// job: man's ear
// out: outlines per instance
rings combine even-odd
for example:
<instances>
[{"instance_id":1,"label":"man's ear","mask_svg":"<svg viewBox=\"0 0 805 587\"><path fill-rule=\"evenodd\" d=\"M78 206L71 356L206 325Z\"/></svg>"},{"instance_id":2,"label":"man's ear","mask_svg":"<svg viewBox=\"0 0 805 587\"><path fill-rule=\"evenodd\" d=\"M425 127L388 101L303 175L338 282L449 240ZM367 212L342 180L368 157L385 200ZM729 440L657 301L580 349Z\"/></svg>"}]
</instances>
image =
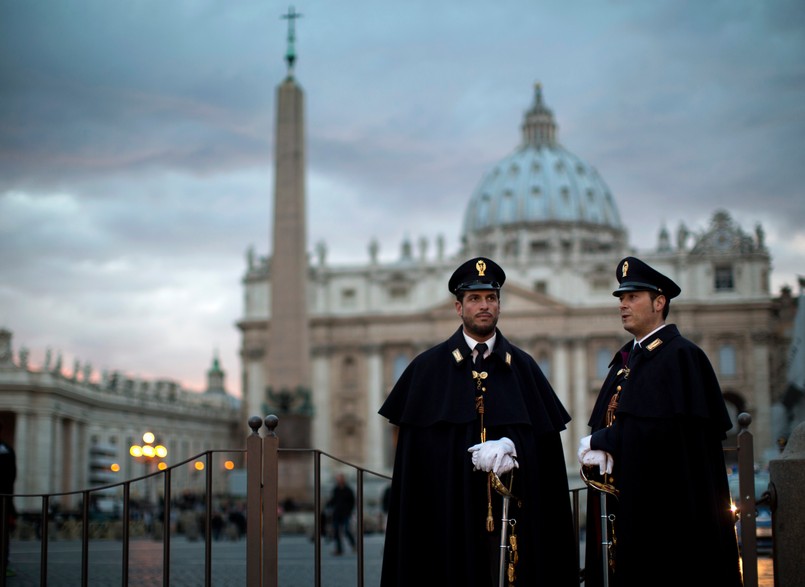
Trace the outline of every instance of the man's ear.
<instances>
[{"instance_id":1,"label":"man's ear","mask_svg":"<svg viewBox=\"0 0 805 587\"><path fill-rule=\"evenodd\" d=\"M456 311L459 316L463 315L462 314L463 304L459 301L457 300L454 302Z\"/></svg>"}]
</instances>

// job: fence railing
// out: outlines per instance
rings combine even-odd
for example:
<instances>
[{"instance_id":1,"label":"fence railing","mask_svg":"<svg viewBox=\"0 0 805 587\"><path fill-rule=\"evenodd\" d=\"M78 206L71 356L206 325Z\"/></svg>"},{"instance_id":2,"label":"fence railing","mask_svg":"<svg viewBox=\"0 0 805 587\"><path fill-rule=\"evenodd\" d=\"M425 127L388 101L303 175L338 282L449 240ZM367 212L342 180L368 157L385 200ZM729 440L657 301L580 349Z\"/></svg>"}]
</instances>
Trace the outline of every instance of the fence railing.
<instances>
[{"instance_id":1,"label":"fence railing","mask_svg":"<svg viewBox=\"0 0 805 587\"><path fill-rule=\"evenodd\" d=\"M179 467L201 459L205 459L204 496L202 509L204 542L204 559L203 584L207 587L212 585L213 505L213 456L217 453L245 453L246 479L245 533L246 539L246 587L279 587L280 504L279 500L280 478L279 470L281 454L309 454L312 459L313 486L312 537L314 545L313 576L315 587L322 587L322 537L321 514L324 509L321 492L322 459L326 458L353 469L356 474L356 587L365 586L365 560L364 541L366 502L364 491L368 476L389 481L389 476L353 464L316 449L282 449L276 431L280 419L271 414L264 419L254 416L247 421L252 433L246 438L246 449L210 450L160 471L115 484L79 491L44 494L19 494L1 497L2 532L0 536L0 552L5 552L10 539L11 498L37 498L40 502L39 522L35 539L40 542L39 569L40 585L47 585L48 577L51 507L55 498L71 495L80 495L80 585L89 586L89 554L93 533L90 505L94 493L122 489L122 513L115 537L121 541L121 585L129 586L130 553L132 538L143 526L134 520L131 489L134 484L156 478L162 481L161 513L153 528L161 527L161 532L151 532L162 540L162 586L170 585L171 569L172 476ZM738 416L739 431L736 446L725 448L725 452L737 452L740 497L736 506L741 520L740 535L744 587L758 587L753 438L749 430L751 415L743 413ZM576 538L576 559L581 572L581 536L583 528L582 501L586 487L572 489L570 495ZM0 559L0 587L6 587L6 561Z\"/></svg>"}]
</instances>

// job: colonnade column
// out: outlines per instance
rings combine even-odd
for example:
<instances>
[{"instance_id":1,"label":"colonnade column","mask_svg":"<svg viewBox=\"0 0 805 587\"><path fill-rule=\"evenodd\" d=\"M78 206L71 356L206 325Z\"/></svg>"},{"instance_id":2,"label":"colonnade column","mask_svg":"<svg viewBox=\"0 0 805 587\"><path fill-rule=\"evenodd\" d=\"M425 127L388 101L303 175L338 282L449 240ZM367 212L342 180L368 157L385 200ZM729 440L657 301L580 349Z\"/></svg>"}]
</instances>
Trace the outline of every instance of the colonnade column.
<instances>
[{"instance_id":1,"label":"colonnade column","mask_svg":"<svg viewBox=\"0 0 805 587\"><path fill-rule=\"evenodd\" d=\"M30 451L27 462L36 464L30 471L29 479L30 483L28 489L31 493L50 493L50 481L54 476L54 462L56 455L56 450L51 450L54 445L54 433L55 417L47 413L37 413L32 415L30 420L31 428L28 438Z\"/></svg>"},{"instance_id":2,"label":"colonnade column","mask_svg":"<svg viewBox=\"0 0 805 587\"><path fill-rule=\"evenodd\" d=\"M49 445L52 447L50 457L51 475L44 486L43 492L49 493L52 492L64 491L64 477L66 450L63 429L63 421L57 414L50 414L49 418L48 427L50 431L51 437ZM66 501L63 497L59 499L59 505L64 506Z\"/></svg>"},{"instance_id":3,"label":"colonnade column","mask_svg":"<svg viewBox=\"0 0 805 587\"><path fill-rule=\"evenodd\" d=\"M33 493L33 481L32 476L36 467L19 467L19 463L25 463L36 462L31 455L31 430L29 425L30 419L28 414L23 412L17 412L15 415L15 425L14 448L18 465L18 474L14 489L16 493ZM36 498L20 498L20 502L16 503L17 507L24 510L35 508L39 503Z\"/></svg>"}]
</instances>

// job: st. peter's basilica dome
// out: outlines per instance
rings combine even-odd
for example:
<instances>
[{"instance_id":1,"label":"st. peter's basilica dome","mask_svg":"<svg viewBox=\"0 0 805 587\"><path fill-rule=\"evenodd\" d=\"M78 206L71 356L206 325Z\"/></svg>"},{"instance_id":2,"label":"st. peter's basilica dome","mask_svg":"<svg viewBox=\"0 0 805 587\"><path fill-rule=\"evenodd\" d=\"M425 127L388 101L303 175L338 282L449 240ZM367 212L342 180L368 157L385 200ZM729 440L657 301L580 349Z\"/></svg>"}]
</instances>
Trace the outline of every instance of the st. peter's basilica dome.
<instances>
[{"instance_id":1,"label":"st. peter's basilica dome","mask_svg":"<svg viewBox=\"0 0 805 587\"><path fill-rule=\"evenodd\" d=\"M611 253L625 247L627 239L615 201L608 187L593 166L560 145L556 136L557 127L552 111L543 104L541 85L536 84L533 105L525 114L522 126L522 141L515 151L498 162L485 175L474 192L466 209L462 234L462 247L467 254L484 254L515 262L527 262L564 258L569 254Z\"/></svg>"}]
</instances>

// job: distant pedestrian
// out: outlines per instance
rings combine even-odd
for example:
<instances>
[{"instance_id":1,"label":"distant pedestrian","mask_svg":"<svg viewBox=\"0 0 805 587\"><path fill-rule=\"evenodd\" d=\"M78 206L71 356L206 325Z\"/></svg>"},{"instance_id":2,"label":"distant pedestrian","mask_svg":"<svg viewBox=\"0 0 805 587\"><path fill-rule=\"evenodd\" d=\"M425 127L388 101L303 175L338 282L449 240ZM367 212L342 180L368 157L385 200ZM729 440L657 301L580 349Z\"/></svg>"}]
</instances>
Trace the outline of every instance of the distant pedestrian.
<instances>
[{"instance_id":1,"label":"distant pedestrian","mask_svg":"<svg viewBox=\"0 0 805 587\"><path fill-rule=\"evenodd\" d=\"M3 425L0 421L0 494L9 496L14 493L14 485L17 473L15 452L12 446L3 439ZM10 567L10 545L11 531L16 524L16 511L11 497L4 497L1 511L5 511L5 518L2 522L3 536L5 547L3 555L3 565L7 577L12 577L16 575L15 571Z\"/></svg>"},{"instance_id":2,"label":"distant pedestrian","mask_svg":"<svg viewBox=\"0 0 805 587\"><path fill-rule=\"evenodd\" d=\"M338 473L335 478L336 482L331 495L328 505L332 511L332 516L333 536L335 543L334 555L343 555L342 531L354 551L355 550L356 542L350 527L352 515L355 505L355 496L353 490L347 483L343 473Z\"/></svg>"}]
</instances>

